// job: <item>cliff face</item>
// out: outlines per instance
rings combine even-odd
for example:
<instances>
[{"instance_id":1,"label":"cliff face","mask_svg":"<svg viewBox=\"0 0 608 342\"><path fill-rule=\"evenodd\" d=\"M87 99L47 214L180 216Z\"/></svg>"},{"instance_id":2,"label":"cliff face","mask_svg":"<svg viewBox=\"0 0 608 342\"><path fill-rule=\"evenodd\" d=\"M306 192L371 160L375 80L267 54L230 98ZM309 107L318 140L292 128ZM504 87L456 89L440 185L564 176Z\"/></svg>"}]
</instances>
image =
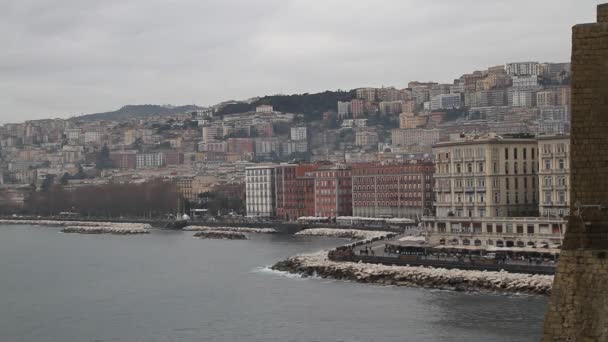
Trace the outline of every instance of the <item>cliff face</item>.
<instances>
[{"instance_id":1,"label":"cliff face","mask_svg":"<svg viewBox=\"0 0 608 342\"><path fill-rule=\"evenodd\" d=\"M598 6L598 23L573 26L572 45L572 69L571 167L571 193L570 204L573 214L570 218L554 282L553 293L545 320L543 341L608 341L608 244L608 218L605 208L608 204L608 132L608 20L608 4Z\"/></svg>"}]
</instances>

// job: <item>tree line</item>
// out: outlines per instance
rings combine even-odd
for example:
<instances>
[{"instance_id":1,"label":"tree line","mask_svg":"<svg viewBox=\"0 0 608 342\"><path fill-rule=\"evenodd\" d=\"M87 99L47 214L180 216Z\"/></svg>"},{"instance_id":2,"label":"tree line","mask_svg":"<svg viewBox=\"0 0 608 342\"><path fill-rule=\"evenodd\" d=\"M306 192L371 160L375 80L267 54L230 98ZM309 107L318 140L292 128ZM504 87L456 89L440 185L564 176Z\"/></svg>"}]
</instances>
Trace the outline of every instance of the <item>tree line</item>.
<instances>
[{"instance_id":1,"label":"tree line","mask_svg":"<svg viewBox=\"0 0 608 342\"><path fill-rule=\"evenodd\" d=\"M176 212L179 196L173 184L160 181L152 181L140 184L115 184L88 186L79 187L72 190L65 189L57 184L43 191L32 192L25 200L24 211L29 214L46 216L55 215L61 212L73 212L85 217L157 217Z\"/></svg>"}]
</instances>

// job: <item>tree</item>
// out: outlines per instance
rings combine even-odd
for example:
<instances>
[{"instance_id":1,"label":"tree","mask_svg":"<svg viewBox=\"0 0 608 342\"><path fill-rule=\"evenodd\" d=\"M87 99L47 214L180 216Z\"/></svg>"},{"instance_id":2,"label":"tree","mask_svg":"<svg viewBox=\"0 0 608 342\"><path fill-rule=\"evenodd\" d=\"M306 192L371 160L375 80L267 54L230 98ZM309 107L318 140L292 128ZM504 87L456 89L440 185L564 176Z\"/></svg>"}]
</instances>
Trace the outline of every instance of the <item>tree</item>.
<instances>
[{"instance_id":1,"label":"tree","mask_svg":"<svg viewBox=\"0 0 608 342\"><path fill-rule=\"evenodd\" d=\"M110 168L114 165L112 165L112 161L110 158L110 153L109 148L105 144L97 154L96 157L96 168L100 170Z\"/></svg>"}]
</instances>

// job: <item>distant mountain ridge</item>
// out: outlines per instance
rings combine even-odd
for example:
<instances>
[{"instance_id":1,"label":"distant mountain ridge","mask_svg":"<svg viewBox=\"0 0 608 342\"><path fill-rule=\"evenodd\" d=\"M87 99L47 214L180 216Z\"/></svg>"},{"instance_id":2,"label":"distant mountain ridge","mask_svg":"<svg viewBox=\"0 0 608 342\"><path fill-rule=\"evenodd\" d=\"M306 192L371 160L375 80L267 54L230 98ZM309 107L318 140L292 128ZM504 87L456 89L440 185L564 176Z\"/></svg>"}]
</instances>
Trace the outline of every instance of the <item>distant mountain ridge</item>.
<instances>
[{"instance_id":1,"label":"distant mountain ridge","mask_svg":"<svg viewBox=\"0 0 608 342\"><path fill-rule=\"evenodd\" d=\"M169 115L202 109L204 108L194 105L188 105L171 107L149 104L143 105L126 105L119 109L114 111L100 113L88 114L73 118L77 120L92 121L105 120L122 121L137 118L144 118L159 115Z\"/></svg>"}]
</instances>

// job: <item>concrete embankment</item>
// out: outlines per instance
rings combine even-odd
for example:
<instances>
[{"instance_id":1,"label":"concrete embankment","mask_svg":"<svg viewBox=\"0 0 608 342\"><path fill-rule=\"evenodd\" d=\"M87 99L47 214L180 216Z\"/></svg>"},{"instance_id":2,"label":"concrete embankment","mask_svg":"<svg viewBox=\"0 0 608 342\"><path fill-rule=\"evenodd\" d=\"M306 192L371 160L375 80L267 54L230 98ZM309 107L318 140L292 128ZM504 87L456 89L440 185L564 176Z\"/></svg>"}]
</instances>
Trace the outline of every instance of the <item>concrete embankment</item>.
<instances>
[{"instance_id":1,"label":"concrete embankment","mask_svg":"<svg viewBox=\"0 0 608 342\"><path fill-rule=\"evenodd\" d=\"M142 234L149 233L150 225L141 223L130 223L86 221L72 221L50 220L0 220L0 224L18 224L37 225L57 227L65 227L61 231L65 233L101 234L105 233L110 234L128 235L133 234Z\"/></svg>"},{"instance_id":2,"label":"concrete embankment","mask_svg":"<svg viewBox=\"0 0 608 342\"><path fill-rule=\"evenodd\" d=\"M316 276L374 284L420 287L462 291L481 291L549 295L551 291L553 276L521 274L503 272L471 271L452 269L400 266L345 262L335 262L327 259L327 252L320 252L311 254L295 256L275 264L271 269L307 276Z\"/></svg>"},{"instance_id":3,"label":"concrete embankment","mask_svg":"<svg viewBox=\"0 0 608 342\"><path fill-rule=\"evenodd\" d=\"M238 232L230 231L220 231L207 230L203 231L200 231L193 235L195 237L203 239L218 239L239 240L246 240L248 239L246 235L242 233Z\"/></svg>"}]
</instances>

